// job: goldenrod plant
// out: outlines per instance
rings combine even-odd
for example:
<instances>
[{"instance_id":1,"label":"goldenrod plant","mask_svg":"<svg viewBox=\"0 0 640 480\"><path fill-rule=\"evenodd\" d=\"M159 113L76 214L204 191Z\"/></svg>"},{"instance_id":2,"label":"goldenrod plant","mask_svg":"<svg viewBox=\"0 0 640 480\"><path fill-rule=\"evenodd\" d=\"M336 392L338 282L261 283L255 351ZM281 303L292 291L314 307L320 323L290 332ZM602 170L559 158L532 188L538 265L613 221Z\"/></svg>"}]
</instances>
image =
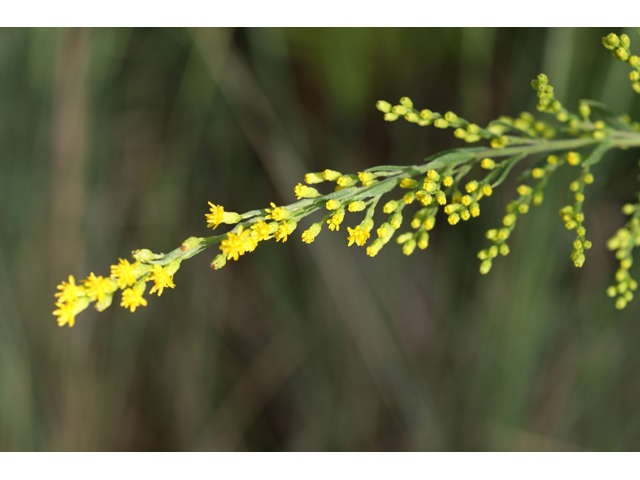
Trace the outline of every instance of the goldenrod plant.
<instances>
[{"instance_id":1,"label":"goldenrod plant","mask_svg":"<svg viewBox=\"0 0 640 480\"><path fill-rule=\"evenodd\" d=\"M640 124L623 115L611 114L603 104L589 100L581 100L576 112L569 111L557 98L546 74L539 74L531 84L538 97L537 110L546 115L539 118L527 111L515 118L503 116L482 127L449 111L443 114L426 109L417 109L410 98L402 97L396 106L381 100L375 105L386 121L393 122L401 118L419 126L453 130L453 136L469 144L489 144L484 146L470 146L437 153L428 157L423 164L405 166L385 165L350 174L328 169L321 172L311 172L293 190L298 201L289 205L279 206L273 203L267 208L241 213L225 211L223 206L209 202L209 213L205 214L207 227L215 230L223 224L233 226L229 231L209 237L190 237L167 255L143 249L132 252L133 261L122 259L112 266L108 277L91 275L77 284L73 276L58 286L55 315L60 326L74 326L76 315L93 303L98 312L109 308L118 289L122 291L120 305L132 311L148 304L143 294L151 281L149 293L161 295L165 289L175 287L173 279L182 262L210 247L217 246L220 251L210 265L216 270L256 249L261 242L272 240L286 242L305 218L319 213L318 220L301 233L302 242L312 243L324 228L343 234L345 217L358 219L345 229L348 246L366 247L366 254L374 258L393 238L407 256L429 247L429 231L435 227L438 216L445 216L448 224L455 225L481 215L480 202L502 184L515 166L524 161L531 161L530 167L521 174L516 199L507 204L501 226L485 232L490 245L478 253L480 274L488 274L496 257L509 255L508 240L520 217L543 202L545 189L551 176L560 168L574 169L576 178L568 186L573 202L558 210L564 226L576 234L570 257L576 267L582 267L591 244L587 237L583 207L588 186L594 182L593 168L609 150L640 147ZM631 299L638 285L629 275L633 248L640 245L640 196L638 203L624 205L623 212L632 218L607 243L608 248L615 251L621 266L615 276L616 284L607 288L607 294L615 299L616 308L623 309ZM628 63L632 70L629 76L633 90L640 94L640 61L638 55L631 55L629 36L611 33L601 41L617 60ZM382 221L373 219L376 213L385 215Z\"/></svg>"}]
</instances>

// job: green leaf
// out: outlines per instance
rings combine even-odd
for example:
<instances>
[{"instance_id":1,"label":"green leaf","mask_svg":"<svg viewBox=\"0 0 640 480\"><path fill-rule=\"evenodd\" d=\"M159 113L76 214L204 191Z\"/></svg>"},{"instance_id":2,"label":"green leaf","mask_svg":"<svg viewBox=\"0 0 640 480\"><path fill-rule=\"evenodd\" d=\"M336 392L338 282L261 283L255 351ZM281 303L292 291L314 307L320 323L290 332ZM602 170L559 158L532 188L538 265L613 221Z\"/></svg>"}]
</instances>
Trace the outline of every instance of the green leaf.
<instances>
[{"instance_id":1,"label":"green leaf","mask_svg":"<svg viewBox=\"0 0 640 480\"><path fill-rule=\"evenodd\" d=\"M602 143L592 150L588 157L584 160L582 164L583 168L588 167L594 164L599 162L604 154L609 150L613 148L613 145L610 143Z\"/></svg>"},{"instance_id":2,"label":"green leaf","mask_svg":"<svg viewBox=\"0 0 640 480\"><path fill-rule=\"evenodd\" d=\"M505 167L503 167L503 170L499 178L491 186L493 189L503 183L512 168L521 160L526 157L526 153L522 153L509 158Z\"/></svg>"},{"instance_id":3,"label":"green leaf","mask_svg":"<svg viewBox=\"0 0 640 480\"><path fill-rule=\"evenodd\" d=\"M425 165L431 169L435 170L447 167L454 167L460 164L465 163L475 158L475 153L484 149L479 148L469 148L467 149L458 149L450 150L433 155L424 160L429 163Z\"/></svg>"}]
</instances>

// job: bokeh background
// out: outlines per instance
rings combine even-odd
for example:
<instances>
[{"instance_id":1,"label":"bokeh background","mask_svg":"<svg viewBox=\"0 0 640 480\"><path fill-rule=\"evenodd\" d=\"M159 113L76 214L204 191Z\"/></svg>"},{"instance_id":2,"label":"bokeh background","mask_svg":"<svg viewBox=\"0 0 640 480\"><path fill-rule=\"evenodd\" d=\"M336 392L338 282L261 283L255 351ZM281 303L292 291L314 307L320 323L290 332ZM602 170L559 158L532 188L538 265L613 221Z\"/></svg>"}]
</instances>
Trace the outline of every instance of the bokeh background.
<instances>
[{"instance_id":1,"label":"bokeh background","mask_svg":"<svg viewBox=\"0 0 640 480\"><path fill-rule=\"evenodd\" d=\"M640 300L618 313L603 291L612 281L617 262L604 243L625 222L619 208L637 192L637 151L609 153L595 169L596 182L587 190L587 232L594 245L582 270L569 260L573 235L564 229L556 211L568 201L572 172L559 172L550 184L544 204L522 218L511 241L512 254L495 262L491 274L481 277L476 252L487 245L483 233L500 222L505 204L515 197L515 175L484 202L480 218L452 227L440 218L427 249L406 257L391 243L372 260L361 247L347 247L346 232L323 232L311 246L301 243L299 235L314 219L302 224L287 244L269 242L217 272L209 267L214 248L184 263L175 278L176 287L132 314L116 304L100 315L91 308L78 316L74 328L58 328L53 315L55 286L69 276L108 275L109 266L138 247L167 252L191 235L206 236L207 200L239 212L294 201L293 188L306 172L330 168L351 173L380 164L414 164L437 151L462 146L451 132L383 121L373 104L409 95L419 108L454 112L481 125L502 114L514 116L536 104L529 80L544 71L564 104L575 109L580 98L593 98L640 120L640 99L630 88L625 65L613 60L599 40L613 29L7 29L0 30L0 450L638 450L640 444ZM348 214L343 228L360 222L359 214ZM632 50L640 41L632 30Z\"/></svg>"}]
</instances>

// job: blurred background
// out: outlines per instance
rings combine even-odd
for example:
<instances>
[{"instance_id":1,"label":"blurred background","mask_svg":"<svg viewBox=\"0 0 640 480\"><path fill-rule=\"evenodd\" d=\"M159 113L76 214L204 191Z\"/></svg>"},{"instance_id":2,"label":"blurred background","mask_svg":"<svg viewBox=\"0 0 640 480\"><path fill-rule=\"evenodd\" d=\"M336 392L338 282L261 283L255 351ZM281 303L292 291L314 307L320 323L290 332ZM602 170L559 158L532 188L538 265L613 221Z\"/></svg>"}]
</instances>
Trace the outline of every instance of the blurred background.
<instances>
[{"instance_id":1,"label":"blurred background","mask_svg":"<svg viewBox=\"0 0 640 480\"><path fill-rule=\"evenodd\" d=\"M363 248L347 247L347 227L360 223L360 214L348 214L341 232L324 231L311 246L300 242L300 233L319 217L305 221L286 244L270 242L216 272L209 267L216 249L210 249L184 263L174 279L177 287L132 313L115 304L100 315L91 308L77 316L73 329L57 327L53 312L55 286L70 275L109 274L109 267L138 247L166 253L191 235L206 236L207 200L237 212L294 202L293 188L307 172L332 168L349 174L380 164L413 164L438 151L465 145L447 131L383 121L374 102L410 96L418 108L453 112L482 125L501 114L515 116L536 104L529 80L544 71L567 107L575 109L580 98L596 99L640 121L640 99L629 87L628 67L612 59L599 40L613 29L4 29L0 30L0 450L639 450L640 442L640 300L619 313L605 293L618 265L604 243L625 221L619 208L637 192L638 151L609 153L595 169L596 182L586 191L587 235L594 243L584 268L576 270L569 258L574 234L565 230L556 212L567 202L573 173L560 171L550 183L543 205L521 218L510 243L512 254L495 262L490 274L481 277L476 253L488 245L483 232L499 224L506 203L515 198L516 174L482 204L482 216L451 228L441 217L427 249L406 258L392 242L372 260ZM640 41L632 30L632 51Z\"/></svg>"}]
</instances>

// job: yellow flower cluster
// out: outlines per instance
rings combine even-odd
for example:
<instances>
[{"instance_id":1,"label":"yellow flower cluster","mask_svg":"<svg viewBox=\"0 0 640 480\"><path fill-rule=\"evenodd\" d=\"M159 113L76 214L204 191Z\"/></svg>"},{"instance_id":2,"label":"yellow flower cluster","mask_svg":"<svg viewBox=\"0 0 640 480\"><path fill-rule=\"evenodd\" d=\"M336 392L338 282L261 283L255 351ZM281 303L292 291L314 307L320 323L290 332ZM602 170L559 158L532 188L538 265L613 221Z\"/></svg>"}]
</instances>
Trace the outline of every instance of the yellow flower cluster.
<instances>
[{"instance_id":1,"label":"yellow flower cluster","mask_svg":"<svg viewBox=\"0 0 640 480\"><path fill-rule=\"evenodd\" d=\"M173 276L179 267L179 260L166 266L144 264L138 260L132 264L127 259L119 259L119 263L110 267L110 277L96 276L93 272L77 286L74 277L69 275L69 282L62 282L57 288L61 291L56 294L57 300L56 305L57 309L53 313L57 318L59 326L68 325L72 327L75 323L75 316L94 301L96 310L102 311L111 305L114 293L119 289L123 291L120 305L134 312L138 306L146 306L147 302L143 297L146 282L150 281L155 282L150 293L157 292L159 297L162 293L164 288L174 288ZM156 257L148 251L141 250L134 252L134 256L149 259Z\"/></svg>"},{"instance_id":2,"label":"yellow flower cluster","mask_svg":"<svg viewBox=\"0 0 640 480\"><path fill-rule=\"evenodd\" d=\"M576 267L582 267L585 260L584 250L589 250L593 244L585 238L586 230L583 225L584 219L584 214L582 211L584 200L584 190L586 185L593 183L594 179L593 175L589 172L589 168L585 167L582 172L580 177L571 183L569 187L574 196L575 201L574 205L568 205L562 208L559 213L567 230L576 230L576 238L573 243L573 249L571 257ZM567 162L572 165L576 165L580 162L574 159L579 157L570 151L566 156Z\"/></svg>"},{"instance_id":3,"label":"yellow flower cluster","mask_svg":"<svg viewBox=\"0 0 640 480\"><path fill-rule=\"evenodd\" d=\"M493 259L500 255L505 256L510 253L509 247L506 243L516 225L519 216L528 213L530 206L537 206L541 204L543 200L543 190L547 183L550 176L564 161L559 159L554 155L549 155L545 163L531 170L530 176L538 181L534 188L523 184L517 187L518 198L510 203L506 206L506 214L503 218L503 226L498 229L491 229L486 232L486 238L492 242L492 246L479 252L477 257L481 260L480 271L481 274L486 274L491 270Z\"/></svg>"},{"instance_id":4,"label":"yellow flower cluster","mask_svg":"<svg viewBox=\"0 0 640 480\"><path fill-rule=\"evenodd\" d=\"M407 97L402 97L397 105L393 106L388 102L381 100L376 103L376 108L384 114L384 120L389 121L394 121L401 117L410 123L414 123L420 126L427 126L432 125L437 128L443 129L450 128L455 128L454 136L468 143L474 143L484 139L499 139L503 132L502 128L497 125L491 125L486 128L482 128L478 125L467 121L451 111L447 112L443 115L437 112L425 109L419 111L414 108L412 100Z\"/></svg>"},{"instance_id":5,"label":"yellow flower cluster","mask_svg":"<svg viewBox=\"0 0 640 480\"><path fill-rule=\"evenodd\" d=\"M607 287L607 295L610 297L617 297L615 306L619 309L625 308L628 302L632 300L634 296L633 292L637 289L638 285L636 281L630 276L629 271L633 263L632 254L633 249L640 246L640 218L637 217L640 213L640 204L626 204L623 208L623 213L633 216L623 228L619 229L613 237L608 240L607 245L608 249L616 252L616 257L620 263L620 267L616 272L615 277L617 284Z\"/></svg>"},{"instance_id":6,"label":"yellow flower cluster","mask_svg":"<svg viewBox=\"0 0 640 480\"><path fill-rule=\"evenodd\" d=\"M56 293L57 300L55 304L58 308L53 313L57 318L58 325L63 326L67 323L71 328L75 322L75 315L89 304L89 299L85 292L85 290L82 286L76 285L74 277L70 274L68 283L63 281L57 288L62 291Z\"/></svg>"},{"instance_id":7,"label":"yellow flower cluster","mask_svg":"<svg viewBox=\"0 0 640 480\"><path fill-rule=\"evenodd\" d=\"M614 32L601 39L604 47L611 51L613 57L621 61L629 64L633 69L629 74L629 78L632 88L635 92L640 94L640 57L636 55L631 55L630 48L630 39L628 35L623 34L618 37Z\"/></svg>"}]
</instances>

